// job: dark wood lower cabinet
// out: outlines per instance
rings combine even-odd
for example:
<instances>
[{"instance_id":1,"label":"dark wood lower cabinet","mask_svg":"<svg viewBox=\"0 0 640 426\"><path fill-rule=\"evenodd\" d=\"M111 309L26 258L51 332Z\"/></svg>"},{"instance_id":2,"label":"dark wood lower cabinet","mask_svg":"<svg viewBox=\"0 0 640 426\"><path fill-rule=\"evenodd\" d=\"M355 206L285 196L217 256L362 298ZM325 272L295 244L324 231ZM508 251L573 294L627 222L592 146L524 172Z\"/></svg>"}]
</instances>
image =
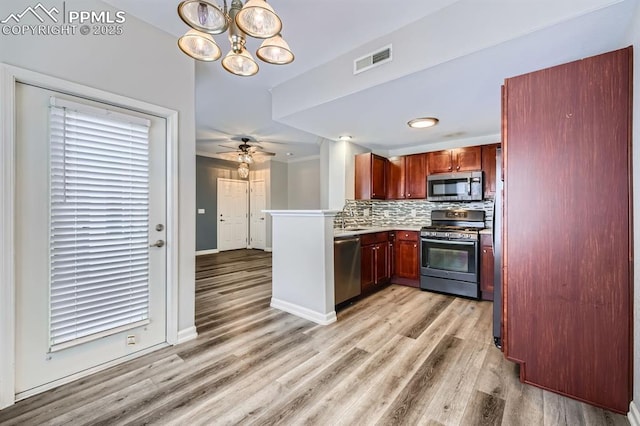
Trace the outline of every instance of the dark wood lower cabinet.
<instances>
[{"instance_id":1,"label":"dark wood lower cabinet","mask_svg":"<svg viewBox=\"0 0 640 426\"><path fill-rule=\"evenodd\" d=\"M364 234L361 237L361 290L363 294L376 290L389 282L390 277L389 250L389 239L388 232L378 232L380 233Z\"/></svg>"},{"instance_id":2,"label":"dark wood lower cabinet","mask_svg":"<svg viewBox=\"0 0 640 426\"><path fill-rule=\"evenodd\" d=\"M503 293L503 347L507 358L521 364L520 373L522 381L620 413L628 412L632 386L632 282L631 169L632 47L508 79L504 87L503 134L504 176Z\"/></svg>"},{"instance_id":3,"label":"dark wood lower cabinet","mask_svg":"<svg viewBox=\"0 0 640 426\"><path fill-rule=\"evenodd\" d=\"M419 232L413 231L395 231L395 237L394 250L392 254L394 261L395 270L392 279L394 283L415 287L419 287Z\"/></svg>"},{"instance_id":4,"label":"dark wood lower cabinet","mask_svg":"<svg viewBox=\"0 0 640 426\"><path fill-rule=\"evenodd\" d=\"M480 234L480 281L481 299L493 301L494 283L494 255L492 241L492 235L488 234Z\"/></svg>"}]
</instances>

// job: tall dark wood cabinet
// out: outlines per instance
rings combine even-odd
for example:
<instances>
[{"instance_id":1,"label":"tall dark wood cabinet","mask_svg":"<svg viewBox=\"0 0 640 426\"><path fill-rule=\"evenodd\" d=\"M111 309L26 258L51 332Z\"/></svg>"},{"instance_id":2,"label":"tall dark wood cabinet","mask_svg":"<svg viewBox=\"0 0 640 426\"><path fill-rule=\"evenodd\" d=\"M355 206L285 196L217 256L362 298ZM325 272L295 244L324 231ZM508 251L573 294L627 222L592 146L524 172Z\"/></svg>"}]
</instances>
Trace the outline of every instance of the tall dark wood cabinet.
<instances>
[{"instance_id":1,"label":"tall dark wood cabinet","mask_svg":"<svg viewBox=\"0 0 640 426\"><path fill-rule=\"evenodd\" d=\"M616 412L627 413L631 396L632 328L632 252L630 191L632 76L632 48L628 48L505 80L504 132L503 149L504 161L503 316L503 348L508 359L520 363L521 380Z\"/></svg>"}]
</instances>

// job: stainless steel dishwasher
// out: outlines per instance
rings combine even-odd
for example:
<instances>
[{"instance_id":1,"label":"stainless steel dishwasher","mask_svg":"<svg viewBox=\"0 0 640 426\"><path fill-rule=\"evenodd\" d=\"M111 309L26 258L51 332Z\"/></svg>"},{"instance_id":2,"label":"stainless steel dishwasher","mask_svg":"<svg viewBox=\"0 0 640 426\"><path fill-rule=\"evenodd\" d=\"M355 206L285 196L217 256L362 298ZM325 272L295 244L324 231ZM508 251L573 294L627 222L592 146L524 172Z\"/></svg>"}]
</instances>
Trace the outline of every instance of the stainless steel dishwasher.
<instances>
[{"instance_id":1,"label":"stainless steel dishwasher","mask_svg":"<svg viewBox=\"0 0 640 426\"><path fill-rule=\"evenodd\" d=\"M335 306L361 294L361 245L359 236L343 236L334 239L334 271L335 293Z\"/></svg>"}]
</instances>

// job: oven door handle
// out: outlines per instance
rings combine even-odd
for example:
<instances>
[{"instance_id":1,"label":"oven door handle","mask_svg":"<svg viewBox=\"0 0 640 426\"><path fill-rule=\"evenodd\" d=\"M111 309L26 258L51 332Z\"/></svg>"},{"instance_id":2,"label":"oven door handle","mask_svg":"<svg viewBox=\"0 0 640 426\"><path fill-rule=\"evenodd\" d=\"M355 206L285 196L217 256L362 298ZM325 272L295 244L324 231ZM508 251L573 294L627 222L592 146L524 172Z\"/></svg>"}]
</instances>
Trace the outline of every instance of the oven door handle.
<instances>
[{"instance_id":1,"label":"oven door handle","mask_svg":"<svg viewBox=\"0 0 640 426\"><path fill-rule=\"evenodd\" d=\"M422 238L421 241L423 242L434 243L460 245L467 245L471 246L476 244L478 242L476 241L466 241L446 240L440 240L428 239Z\"/></svg>"}]
</instances>

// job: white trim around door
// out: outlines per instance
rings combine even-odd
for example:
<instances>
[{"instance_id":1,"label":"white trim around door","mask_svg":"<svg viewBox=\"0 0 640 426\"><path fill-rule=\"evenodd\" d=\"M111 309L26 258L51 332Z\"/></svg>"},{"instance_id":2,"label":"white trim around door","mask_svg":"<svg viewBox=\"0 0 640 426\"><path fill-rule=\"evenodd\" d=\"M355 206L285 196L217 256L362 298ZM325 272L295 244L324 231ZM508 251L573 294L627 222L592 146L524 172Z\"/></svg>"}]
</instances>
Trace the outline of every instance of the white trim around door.
<instances>
[{"instance_id":1,"label":"white trim around door","mask_svg":"<svg viewBox=\"0 0 640 426\"><path fill-rule=\"evenodd\" d=\"M15 239L14 235L15 217L15 145L16 141L15 128L15 87L18 82L24 83L118 106L165 118L167 123L167 287L167 329L166 344L173 344L193 338L191 330L179 337L178 326L178 188L178 112L173 110L31 71L0 63L0 248L2 255L0 259L0 343L0 409L15 403L15 276L14 255ZM63 384L55 381L51 387ZM132 353L131 358L141 355Z\"/></svg>"}]
</instances>

